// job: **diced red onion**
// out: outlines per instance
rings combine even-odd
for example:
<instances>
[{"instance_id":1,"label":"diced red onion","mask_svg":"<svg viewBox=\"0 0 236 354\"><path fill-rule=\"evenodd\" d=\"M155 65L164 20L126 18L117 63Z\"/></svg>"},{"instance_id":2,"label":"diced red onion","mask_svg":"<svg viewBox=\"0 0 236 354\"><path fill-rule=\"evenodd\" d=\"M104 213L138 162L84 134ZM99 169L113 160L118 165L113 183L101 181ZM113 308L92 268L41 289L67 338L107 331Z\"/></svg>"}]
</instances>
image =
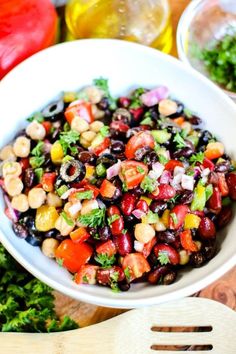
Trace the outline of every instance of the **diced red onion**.
<instances>
[{"instance_id":1,"label":"diced red onion","mask_svg":"<svg viewBox=\"0 0 236 354\"><path fill-rule=\"evenodd\" d=\"M164 86L161 86L145 93L140 96L141 102L145 105L149 107L153 106L159 103L159 101L160 101L167 98L169 94L169 92L168 88Z\"/></svg>"},{"instance_id":2,"label":"diced red onion","mask_svg":"<svg viewBox=\"0 0 236 354\"><path fill-rule=\"evenodd\" d=\"M4 199L9 212L9 215L11 219L14 223L17 222L18 222L19 218L19 212L12 207L10 200L6 194L4 194Z\"/></svg>"},{"instance_id":3,"label":"diced red onion","mask_svg":"<svg viewBox=\"0 0 236 354\"><path fill-rule=\"evenodd\" d=\"M120 171L121 167L121 160L117 160L119 161L107 169L106 174L107 172L107 179L109 180L114 177L118 175Z\"/></svg>"},{"instance_id":4,"label":"diced red onion","mask_svg":"<svg viewBox=\"0 0 236 354\"><path fill-rule=\"evenodd\" d=\"M156 178L159 178L162 174L164 170L165 167L161 164L162 163L157 162L153 164L152 165L152 170L154 171Z\"/></svg>"},{"instance_id":5,"label":"diced red onion","mask_svg":"<svg viewBox=\"0 0 236 354\"><path fill-rule=\"evenodd\" d=\"M71 194L76 191L76 188L71 188L69 189L65 192L62 194L60 198L64 200L65 199L67 199L70 195Z\"/></svg>"},{"instance_id":6,"label":"diced red onion","mask_svg":"<svg viewBox=\"0 0 236 354\"><path fill-rule=\"evenodd\" d=\"M132 213L137 219L141 219L142 217L146 215L147 214L143 211L139 209L136 209L132 211Z\"/></svg>"},{"instance_id":7,"label":"diced red onion","mask_svg":"<svg viewBox=\"0 0 236 354\"><path fill-rule=\"evenodd\" d=\"M81 202L80 201L76 202L77 203L71 205L68 209L68 210L71 215L75 215L81 210L82 206Z\"/></svg>"},{"instance_id":8,"label":"diced red onion","mask_svg":"<svg viewBox=\"0 0 236 354\"><path fill-rule=\"evenodd\" d=\"M185 174L183 175L182 176L181 184L183 189L187 189L188 190L193 191L194 187L194 178L193 176L189 176Z\"/></svg>"},{"instance_id":9,"label":"diced red onion","mask_svg":"<svg viewBox=\"0 0 236 354\"><path fill-rule=\"evenodd\" d=\"M183 167L177 166L174 168L174 172L173 175L175 176L179 175L183 175L185 173L185 169Z\"/></svg>"},{"instance_id":10,"label":"diced red onion","mask_svg":"<svg viewBox=\"0 0 236 354\"><path fill-rule=\"evenodd\" d=\"M160 178L160 184L169 184L169 183L171 179L171 175L170 171L166 170L164 170Z\"/></svg>"},{"instance_id":11,"label":"diced red onion","mask_svg":"<svg viewBox=\"0 0 236 354\"><path fill-rule=\"evenodd\" d=\"M50 140L45 140L44 143L43 147L43 151L45 154L50 153L52 145L49 141Z\"/></svg>"},{"instance_id":12,"label":"diced red onion","mask_svg":"<svg viewBox=\"0 0 236 354\"><path fill-rule=\"evenodd\" d=\"M210 173L211 172L209 168L205 168L201 173L202 178L203 177L207 177Z\"/></svg>"},{"instance_id":13,"label":"diced red onion","mask_svg":"<svg viewBox=\"0 0 236 354\"><path fill-rule=\"evenodd\" d=\"M142 252L144 247L144 243L140 242L136 240L134 242L134 249L138 252Z\"/></svg>"},{"instance_id":14,"label":"diced red onion","mask_svg":"<svg viewBox=\"0 0 236 354\"><path fill-rule=\"evenodd\" d=\"M99 199L97 199L98 205L100 209L106 208L106 205Z\"/></svg>"},{"instance_id":15,"label":"diced red onion","mask_svg":"<svg viewBox=\"0 0 236 354\"><path fill-rule=\"evenodd\" d=\"M199 175L200 177L201 171L200 167L195 166L194 169L194 178L198 177Z\"/></svg>"}]
</instances>

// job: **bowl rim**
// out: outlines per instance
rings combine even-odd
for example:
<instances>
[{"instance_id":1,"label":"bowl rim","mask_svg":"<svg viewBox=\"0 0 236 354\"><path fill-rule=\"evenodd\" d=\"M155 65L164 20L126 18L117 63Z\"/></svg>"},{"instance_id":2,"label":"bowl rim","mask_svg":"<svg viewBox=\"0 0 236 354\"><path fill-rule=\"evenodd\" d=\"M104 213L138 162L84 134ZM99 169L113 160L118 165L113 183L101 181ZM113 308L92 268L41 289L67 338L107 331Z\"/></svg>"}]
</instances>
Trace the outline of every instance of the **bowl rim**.
<instances>
[{"instance_id":1,"label":"bowl rim","mask_svg":"<svg viewBox=\"0 0 236 354\"><path fill-rule=\"evenodd\" d=\"M199 280L194 282L194 283L173 291L167 294L157 295L159 294L153 295L147 298L131 299L124 299L112 297L108 298L100 295L84 293L79 290L69 288L59 283L37 269L37 267L31 264L14 248L14 244L4 236L3 232L0 229L0 240L9 252L20 264L36 277L40 279L53 288L71 297L81 301L102 306L117 308L132 308L136 307L149 306L191 295L210 284L220 277L236 264L236 254L232 255L226 262ZM138 44L114 39L83 39L85 40L80 40L58 44L54 46L43 50L35 54L18 65L4 77L0 84L0 87L13 78L15 71L21 70L21 67L26 66L35 58L44 57L47 53L55 50L59 47L91 45L99 45L101 41L106 43L107 46L116 45L127 48L131 46L136 47L139 51L152 54L158 61L158 58L163 58L177 69L179 68L183 69L193 77L200 81L210 89L222 97L222 98L236 113L236 107L232 100L226 95L211 81L203 75L189 66L185 66L183 62L171 56L161 52L155 49Z\"/></svg>"},{"instance_id":2,"label":"bowl rim","mask_svg":"<svg viewBox=\"0 0 236 354\"><path fill-rule=\"evenodd\" d=\"M179 59L185 63L204 76L207 77L199 71L192 66L186 54L185 47L185 42L188 38L189 34L189 27L192 20L195 17L198 6L205 2L210 1L208 0L195 0L191 2L190 2L182 13L178 23L176 34L177 51ZM236 93L223 88L209 78L208 79L223 91L232 99L236 101Z\"/></svg>"}]
</instances>

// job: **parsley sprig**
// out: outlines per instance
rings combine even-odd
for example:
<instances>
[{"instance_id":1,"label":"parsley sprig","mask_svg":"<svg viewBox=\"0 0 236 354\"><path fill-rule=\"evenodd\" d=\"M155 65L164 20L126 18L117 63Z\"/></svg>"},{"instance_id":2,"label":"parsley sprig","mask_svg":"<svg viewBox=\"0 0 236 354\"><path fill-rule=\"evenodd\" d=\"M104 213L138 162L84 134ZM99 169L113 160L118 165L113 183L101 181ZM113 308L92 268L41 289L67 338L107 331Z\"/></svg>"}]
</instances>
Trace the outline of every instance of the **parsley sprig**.
<instances>
[{"instance_id":1,"label":"parsley sprig","mask_svg":"<svg viewBox=\"0 0 236 354\"><path fill-rule=\"evenodd\" d=\"M168 253L164 251L159 251L158 255L157 259L158 257L158 261L162 264L160 265L165 265L171 262L170 261L170 260L168 256Z\"/></svg>"},{"instance_id":2,"label":"parsley sprig","mask_svg":"<svg viewBox=\"0 0 236 354\"><path fill-rule=\"evenodd\" d=\"M117 107L116 100L111 96L108 84L108 80L104 78L101 77L93 80L94 85L96 86L104 92L105 97L107 97L109 101L109 106L111 110L115 110Z\"/></svg>"},{"instance_id":3,"label":"parsley sprig","mask_svg":"<svg viewBox=\"0 0 236 354\"><path fill-rule=\"evenodd\" d=\"M76 153L77 151L76 147L73 146L73 144L75 144L79 141L80 135L79 133L73 130L69 130L71 131L62 132L60 135L60 137L59 141L62 147L64 154L65 155L66 155L68 150L70 150L71 153Z\"/></svg>"},{"instance_id":4,"label":"parsley sprig","mask_svg":"<svg viewBox=\"0 0 236 354\"><path fill-rule=\"evenodd\" d=\"M105 222L105 208L101 208L103 209L95 209L90 212L90 213L83 215L79 216L78 220L82 225L86 226L95 227L99 226L103 226Z\"/></svg>"},{"instance_id":5,"label":"parsley sprig","mask_svg":"<svg viewBox=\"0 0 236 354\"><path fill-rule=\"evenodd\" d=\"M110 268L116 261L116 259L114 255L110 256L106 255L108 254L104 254L100 253L102 254L97 254L94 258L97 263L99 263L102 268Z\"/></svg>"},{"instance_id":6,"label":"parsley sprig","mask_svg":"<svg viewBox=\"0 0 236 354\"><path fill-rule=\"evenodd\" d=\"M198 162L202 164L205 156L203 152L200 152L196 154L191 156L190 158L190 162L194 164L196 164Z\"/></svg>"},{"instance_id":7,"label":"parsley sprig","mask_svg":"<svg viewBox=\"0 0 236 354\"><path fill-rule=\"evenodd\" d=\"M180 149L186 146L186 143L182 136L181 137L180 133L176 133L175 138L174 136L173 142L177 143L176 144L176 146L179 150Z\"/></svg>"},{"instance_id":8,"label":"parsley sprig","mask_svg":"<svg viewBox=\"0 0 236 354\"><path fill-rule=\"evenodd\" d=\"M143 180L140 185L143 190L145 191L143 192L150 192L150 193L154 191L156 188L157 184L156 180L148 176L145 176Z\"/></svg>"}]
</instances>

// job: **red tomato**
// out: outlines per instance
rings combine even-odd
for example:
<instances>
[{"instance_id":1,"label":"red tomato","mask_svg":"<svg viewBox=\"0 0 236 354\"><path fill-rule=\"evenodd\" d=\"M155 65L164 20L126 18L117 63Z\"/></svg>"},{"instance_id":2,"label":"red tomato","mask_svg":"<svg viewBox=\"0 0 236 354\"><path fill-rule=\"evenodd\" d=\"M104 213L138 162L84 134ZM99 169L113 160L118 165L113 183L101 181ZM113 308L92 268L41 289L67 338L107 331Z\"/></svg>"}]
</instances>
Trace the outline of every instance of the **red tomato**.
<instances>
[{"instance_id":1,"label":"red tomato","mask_svg":"<svg viewBox=\"0 0 236 354\"><path fill-rule=\"evenodd\" d=\"M162 253L166 253L167 256L171 264L175 265L179 264L180 258L178 253L176 250L176 249L169 245L165 244L156 244L158 245L154 246L154 252L157 258L161 256Z\"/></svg>"},{"instance_id":2,"label":"red tomato","mask_svg":"<svg viewBox=\"0 0 236 354\"><path fill-rule=\"evenodd\" d=\"M190 230L184 230L180 235L180 241L183 248L188 251L193 252L197 252L198 250L198 248L196 244L192 239L192 235Z\"/></svg>"},{"instance_id":3,"label":"red tomato","mask_svg":"<svg viewBox=\"0 0 236 354\"><path fill-rule=\"evenodd\" d=\"M78 272L75 275L74 279L75 283L80 284L88 284L92 285L96 284L96 279L97 271L99 267L94 265L86 264L88 265L82 265Z\"/></svg>"},{"instance_id":4,"label":"red tomato","mask_svg":"<svg viewBox=\"0 0 236 354\"><path fill-rule=\"evenodd\" d=\"M188 206L179 204L181 205L178 205L176 206L171 210L170 215L170 229L175 230L176 230L182 226L184 222L185 217L189 211L189 210Z\"/></svg>"},{"instance_id":5,"label":"red tomato","mask_svg":"<svg viewBox=\"0 0 236 354\"><path fill-rule=\"evenodd\" d=\"M102 197L107 198L112 198L114 195L116 191L116 187L111 182L106 179L104 179L100 187L100 195L101 193Z\"/></svg>"},{"instance_id":6,"label":"red tomato","mask_svg":"<svg viewBox=\"0 0 236 354\"><path fill-rule=\"evenodd\" d=\"M123 181L128 189L132 189L138 186L142 181L145 176L148 172L148 167L143 163L132 160L128 161L122 161L121 166L121 171L119 174L120 179Z\"/></svg>"},{"instance_id":7,"label":"red tomato","mask_svg":"<svg viewBox=\"0 0 236 354\"><path fill-rule=\"evenodd\" d=\"M218 177L218 183L219 189L221 193L221 196L226 197L224 196L228 196L229 192L229 189L226 181L225 174L223 173L217 173Z\"/></svg>"},{"instance_id":8,"label":"red tomato","mask_svg":"<svg viewBox=\"0 0 236 354\"><path fill-rule=\"evenodd\" d=\"M47 172L49 173L44 173L44 175L42 177L40 182L41 182L43 189L47 192L52 192L54 189L54 185L56 178L56 173L54 172Z\"/></svg>"},{"instance_id":9,"label":"red tomato","mask_svg":"<svg viewBox=\"0 0 236 354\"><path fill-rule=\"evenodd\" d=\"M22 61L33 54L53 44L56 38L57 24L57 17L55 9L51 1L47 0L37 1L39 0L12 0L10 1L0 1L1 5L0 14L0 79L15 66Z\"/></svg>"},{"instance_id":10,"label":"red tomato","mask_svg":"<svg viewBox=\"0 0 236 354\"><path fill-rule=\"evenodd\" d=\"M135 280L133 279L139 278L145 273L150 271L151 269L149 264L145 258L141 253L131 253L127 255L126 255L123 260L122 262L122 266L124 270L127 268L128 268L130 275L130 281Z\"/></svg>"},{"instance_id":11,"label":"red tomato","mask_svg":"<svg viewBox=\"0 0 236 354\"><path fill-rule=\"evenodd\" d=\"M96 147L92 149L92 152L97 156L98 156L105 150L109 147L111 142L109 138L107 137L106 136L101 144L100 144Z\"/></svg>"},{"instance_id":12,"label":"red tomato","mask_svg":"<svg viewBox=\"0 0 236 354\"><path fill-rule=\"evenodd\" d=\"M90 234L88 232L85 227L80 227L76 229L70 233L70 237L73 242L83 242L87 240L90 236Z\"/></svg>"},{"instance_id":13,"label":"red tomato","mask_svg":"<svg viewBox=\"0 0 236 354\"><path fill-rule=\"evenodd\" d=\"M50 132L52 127L52 123L48 121L44 121L41 123L45 129L46 133L47 136Z\"/></svg>"},{"instance_id":14,"label":"red tomato","mask_svg":"<svg viewBox=\"0 0 236 354\"><path fill-rule=\"evenodd\" d=\"M208 168L211 170L209 171L214 171L214 167L215 167L214 163L212 161L205 157L203 161L203 166L204 168Z\"/></svg>"},{"instance_id":15,"label":"red tomato","mask_svg":"<svg viewBox=\"0 0 236 354\"><path fill-rule=\"evenodd\" d=\"M111 121L110 128L122 133L126 133L129 129L130 128L129 125L126 124L121 121L113 121L112 123Z\"/></svg>"},{"instance_id":16,"label":"red tomato","mask_svg":"<svg viewBox=\"0 0 236 354\"><path fill-rule=\"evenodd\" d=\"M96 252L99 254L105 254L110 257L116 254L116 247L112 240L109 240L105 242L100 244L100 245L96 247Z\"/></svg>"},{"instance_id":17,"label":"red tomato","mask_svg":"<svg viewBox=\"0 0 236 354\"><path fill-rule=\"evenodd\" d=\"M92 106L90 102L87 102L82 100L79 100L72 102L67 108L65 111L65 117L68 123L71 124L73 119L78 116L82 118L88 122L88 123L92 123L94 121L94 117L92 113Z\"/></svg>"},{"instance_id":18,"label":"red tomato","mask_svg":"<svg viewBox=\"0 0 236 354\"><path fill-rule=\"evenodd\" d=\"M153 248L157 242L157 237L153 237L155 238L152 238L149 242L144 244L143 250L142 252L145 258L147 258L150 254Z\"/></svg>"},{"instance_id":19,"label":"red tomato","mask_svg":"<svg viewBox=\"0 0 236 354\"><path fill-rule=\"evenodd\" d=\"M56 259L62 261L62 265L71 272L74 273L74 272L78 272L81 266L87 263L91 257L93 253L93 250L91 246L86 243L75 243L71 240L69 239L65 239L67 240L62 241L58 248L56 250L55 255Z\"/></svg>"},{"instance_id":20,"label":"red tomato","mask_svg":"<svg viewBox=\"0 0 236 354\"><path fill-rule=\"evenodd\" d=\"M173 171L176 166L183 167L183 163L181 161L175 160L169 160L165 165L165 170L167 170L171 172Z\"/></svg>"},{"instance_id":21,"label":"red tomato","mask_svg":"<svg viewBox=\"0 0 236 354\"><path fill-rule=\"evenodd\" d=\"M133 159L135 156L135 152L139 149L143 147L149 147L152 149L153 149L155 144L154 139L150 133L148 132L140 132L130 138L126 146L125 151L125 155L127 158L128 159Z\"/></svg>"}]
</instances>

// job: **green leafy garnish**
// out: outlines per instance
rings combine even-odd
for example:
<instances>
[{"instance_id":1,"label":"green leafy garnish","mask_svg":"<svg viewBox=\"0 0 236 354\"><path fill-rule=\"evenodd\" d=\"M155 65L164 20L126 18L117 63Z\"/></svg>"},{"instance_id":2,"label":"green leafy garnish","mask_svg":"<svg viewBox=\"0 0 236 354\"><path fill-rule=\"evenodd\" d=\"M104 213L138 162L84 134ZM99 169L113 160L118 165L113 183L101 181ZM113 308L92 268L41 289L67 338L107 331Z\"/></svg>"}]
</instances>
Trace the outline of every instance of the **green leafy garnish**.
<instances>
[{"instance_id":1,"label":"green leafy garnish","mask_svg":"<svg viewBox=\"0 0 236 354\"><path fill-rule=\"evenodd\" d=\"M0 245L0 323L0 331L5 332L47 332L68 330L77 328L79 326L72 320L66 316L60 322L55 312L54 305L54 298L52 289L38 280L18 265L14 259L9 255L2 245Z\"/></svg>"},{"instance_id":2,"label":"green leafy garnish","mask_svg":"<svg viewBox=\"0 0 236 354\"><path fill-rule=\"evenodd\" d=\"M127 192L128 190L128 188L126 183L125 180L122 184L122 191Z\"/></svg>"},{"instance_id":3,"label":"green leafy garnish","mask_svg":"<svg viewBox=\"0 0 236 354\"><path fill-rule=\"evenodd\" d=\"M93 197L93 191L91 190L86 190L88 191L77 192L76 194L76 198L80 200L85 199L92 199Z\"/></svg>"},{"instance_id":4,"label":"green leafy garnish","mask_svg":"<svg viewBox=\"0 0 236 354\"><path fill-rule=\"evenodd\" d=\"M154 191L155 190L157 185L157 181L154 179L148 176L145 176L143 180L140 185L141 187L144 191L145 192L150 192L150 193Z\"/></svg>"},{"instance_id":5,"label":"green leafy garnish","mask_svg":"<svg viewBox=\"0 0 236 354\"><path fill-rule=\"evenodd\" d=\"M141 103L140 97L145 91L145 89L140 87L140 88L137 89L132 93L131 98L131 103L129 108L135 109L140 107L141 105L142 107L142 101Z\"/></svg>"},{"instance_id":6,"label":"green leafy garnish","mask_svg":"<svg viewBox=\"0 0 236 354\"><path fill-rule=\"evenodd\" d=\"M112 223L120 218L120 215L116 214L113 215L107 219L109 225L113 224Z\"/></svg>"},{"instance_id":7,"label":"green leafy garnish","mask_svg":"<svg viewBox=\"0 0 236 354\"><path fill-rule=\"evenodd\" d=\"M193 115L193 113L191 112L192 111L187 108L184 108L184 113L187 118L191 118Z\"/></svg>"},{"instance_id":8,"label":"green leafy garnish","mask_svg":"<svg viewBox=\"0 0 236 354\"><path fill-rule=\"evenodd\" d=\"M95 209L90 212L90 213L83 215L79 216L78 220L82 225L87 226L94 227L99 226L103 226L105 222L105 208L101 208L103 209Z\"/></svg>"},{"instance_id":9,"label":"green leafy garnish","mask_svg":"<svg viewBox=\"0 0 236 354\"><path fill-rule=\"evenodd\" d=\"M79 141L80 135L79 133L73 130L71 130L67 132L63 132L60 134L60 138L59 141L62 147L64 154L65 155L66 155L68 150L69 150L73 153L76 153L77 151L76 147L71 146Z\"/></svg>"},{"instance_id":10,"label":"green leafy garnish","mask_svg":"<svg viewBox=\"0 0 236 354\"><path fill-rule=\"evenodd\" d=\"M206 197L206 201L209 200L213 193L213 188L212 184L210 184L206 186L205 191Z\"/></svg>"},{"instance_id":11,"label":"green leafy garnish","mask_svg":"<svg viewBox=\"0 0 236 354\"><path fill-rule=\"evenodd\" d=\"M61 258L56 258L56 260L57 264L61 267L63 267L63 262L65 261Z\"/></svg>"},{"instance_id":12,"label":"green leafy garnish","mask_svg":"<svg viewBox=\"0 0 236 354\"><path fill-rule=\"evenodd\" d=\"M63 211L62 210L61 215L66 222L69 226L74 226L74 223L72 219L67 215L65 211Z\"/></svg>"},{"instance_id":13,"label":"green leafy garnish","mask_svg":"<svg viewBox=\"0 0 236 354\"><path fill-rule=\"evenodd\" d=\"M43 175L43 168L36 168L34 171L35 174L37 178L37 179L39 183Z\"/></svg>"},{"instance_id":14,"label":"green leafy garnish","mask_svg":"<svg viewBox=\"0 0 236 354\"><path fill-rule=\"evenodd\" d=\"M159 221L159 217L158 214L153 213L151 210L147 213L148 214L142 217L142 221L143 223L154 224L158 222Z\"/></svg>"},{"instance_id":15,"label":"green leafy garnish","mask_svg":"<svg viewBox=\"0 0 236 354\"><path fill-rule=\"evenodd\" d=\"M140 125L148 125L152 127L153 126L153 122L151 118L152 117L145 117L140 123Z\"/></svg>"},{"instance_id":16,"label":"green leafy garnish","mask_svg":"<svg viewBox=\"0 0 236 354\"><path fill-rule=\"evenodd\" d=\"M32 156L34 157L30 157L29 162L33 169L40 168L38 167L42 166L45 160L45 157L43 156Z\"/></svg>"},{"instance_id":17,"label":"green leafy garnish","mask_svg":"<svg viewBox=\"0 0 236 354\"><path fill-rule=\"evenodd\" d=\"M159 251L158 254L158 258L157 256L159 263L160 261L161 265L165 265L169 263L170 263L169 256L168 258L168 253L164 251Z\"/></svg>"},{"instance_id":18,"label":"green leafy garnish","mask_svg":"<svg viewBox=\"0 0 236 354\"><path fill-rule=\"evenodd\" d=\"M88 279L87 275L84 275L82 278L82 279L84 283L88 283L89 280Z\"/></svg>"},{"instance_id":19,"label":"green leafy garnish","mask_svg":"<svg viewBox=\"0 0 236 354\"><path fill-rule=\"evenodd\" d=\"M109 101L109 107L111 110L115 110L117 107L116 100L111 96L108 84L108 80L103 78L93 79L93 84L96 86L104 92L105 97L107 97Z\"/></svg>"},{"instance_id":20,"label":"green leafy garnish","mask_svg":"<svg viewBox=\"0 0 236 354\"><path fill-rule=\"evenodd\" d=\"M104 125L100 130L100 134L104 137L107 137L109 135L110 131L109 130L109 126Z\"/></svg>"},{"instance_id":21,"label":"green leafy garnish","mask_svg":"<svg viewBox=\"0 0 236 354\"><path fill-rule=\"evenodd\" d=\"M37 121L38 123L42 123L44 120L44 118L41 112L37 112L31 117L27 118L27 121L30 122Z\"/></svg>"},{"instance_id":22,"label":"green leafy garnish","mask_svg":"<svg viewBox=\"0 0 236 354\"><path fill-rule=\"evenodd\" d=\"M124 273L126 278L128 282L130 281L131 277L130 271L128 266L124 269Z\"/></svg>"},{"instance_id":23,"label":"green leafy garnish","mask_svg":"<svg viewBox=\"0 0 236 354\"><path fill-rule=\"evenodd\" d=\"M198 162L202 164L205 156L203 152L199 152L196 154L191 156L190 158L190 162L194 164L196 164Z\"/></svg>"},{"instance_id":24,"label":"green leafy garnish","mask_svg":"<svg viewBox=\"0 0 236 354\"><path fill-rule=\"evenodd\" d=\"M43 152L43 148L44 144L42 141L39 141L35 147L31 152L32 155L35 156L39 157L41 156Z\"/></svg>"},{"instance_id":25,"label":"green leafy garnish","mask_svg":"<svg viewBox=\"0 0 236 354\"><path fill-rule=\"evenodd\" d=\"M100 264L102 268L110 268L116 261L116 259L114 255L110 256L109 256L106 254L97 254L94 258L96 262Z\"/></svg>"},{"instance_id":26,"label":"green leafy garnish","mask_svg":"<svg viewBox=\"0 0 236 354\"><path fill-rule=\"evenodd\" d=\"M181 148L185 147L186 146L186 142L185 141L179 133L176 133L176 134L173 140L176 144L176 147L180 149Z\"/></svg>"},{"instance_id":27,"label":"green leafy garnish","mask_svg":"<svg viewBox=\"0 0 236 354\"><path fill-rule=\"evenodd\" d=\"M169 161L164 155L160 154L159 156L158 154L159 162L163 165L164 165Z\"/></svg>"},{"instance_id":28,"label":"green leafy garnish","mask_svg":"<svg viewBox=\"0 0 236 354\"><path fill-rule=\"evenodd\" d=\"M139 173L144 173L145 172L143 168L139 166L136 167L136 168Z\"/></svg>"}]
</instances>

